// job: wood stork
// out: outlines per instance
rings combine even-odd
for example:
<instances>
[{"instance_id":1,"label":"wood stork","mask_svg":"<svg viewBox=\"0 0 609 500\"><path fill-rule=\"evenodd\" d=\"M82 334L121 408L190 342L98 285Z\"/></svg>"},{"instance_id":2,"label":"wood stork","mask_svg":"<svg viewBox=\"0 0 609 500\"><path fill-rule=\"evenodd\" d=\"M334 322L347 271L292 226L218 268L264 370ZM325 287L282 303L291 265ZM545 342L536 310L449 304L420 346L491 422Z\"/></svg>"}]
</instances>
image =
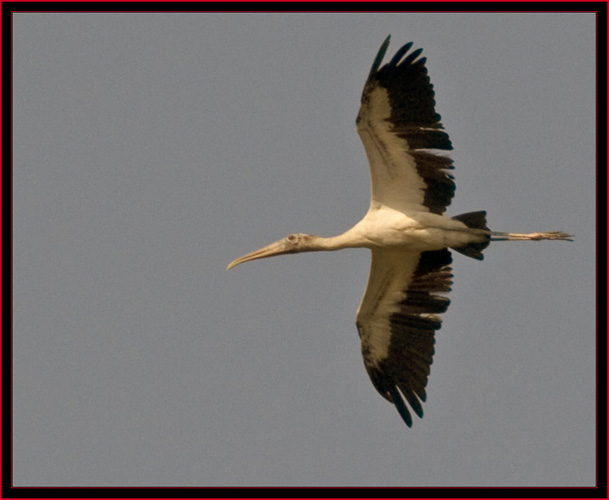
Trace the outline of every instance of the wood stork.
<instances>
[{"instance_id":1,"label":"wood stork","mask_svg":"<svg viewBox=\"0 0 609 500\"><path fill-rule=\"evenodd\" d=\"M406 402L419 417L423 416L422 402L426 400L426 387L434 350L434 334L441 326L440 314L446 311L451 301L444 295L452 289L451 249L478 260L483 260L482 251L494 240L571 240L571 235L561 232L543 232L524 234L489 231L484 210L450 217L443 215L454 194L455 184L450 171L454 168L451 159L440 153L453 148L434 108L434 93L420 48L411 52L412 42L402 46L388 64L380 67L390 40L389 35L378 51L364 88L356 124L369 161L372 187L369 210L361 221L343 234L328 238L305 234L293 234L231 262L227 269L248 261L284 254L314 251L329 251L355 247L370 248L372 255L371 268L365 293L356 316L364 364L374 386L385 399L394 404L405 423L412 427L412 418Z\"/></svg>"}]
</instances>

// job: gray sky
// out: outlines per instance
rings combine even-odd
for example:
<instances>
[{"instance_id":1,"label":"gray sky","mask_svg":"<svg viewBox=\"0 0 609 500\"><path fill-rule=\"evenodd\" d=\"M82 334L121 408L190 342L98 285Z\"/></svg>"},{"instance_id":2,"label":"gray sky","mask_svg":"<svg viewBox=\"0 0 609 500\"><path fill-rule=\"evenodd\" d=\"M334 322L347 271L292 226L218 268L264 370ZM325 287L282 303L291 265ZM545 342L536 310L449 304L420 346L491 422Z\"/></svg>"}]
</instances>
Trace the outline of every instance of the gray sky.
<instances>
[{"instance_id":1,"label":"gray sky","mask_svg":"<svg viewBox=\"0 0 609 500\"><path fill-rule=\"evenodd\" d=\"M69 485L262 486L585 486L595 482L595 17L591 14L18 14L14 16L14 351L14 484L18 486ZM224 270L230 260L295 231L331 236L352 227L367 211L369 191L368 165L354 125L363 84L379 46L389 32L393 36L387 57L408 40L424 49L439 111L453 143L457 191L449 214L486 209L491 229L506 231L562 230L576 234L575 242L492 243L483 263L455 254L452 302L437 337L424 417L408 430L393 407L377 394L364 369L354 320L368 275L369 251L358 250L279 257Z\"/></svg>"}]
</instances>

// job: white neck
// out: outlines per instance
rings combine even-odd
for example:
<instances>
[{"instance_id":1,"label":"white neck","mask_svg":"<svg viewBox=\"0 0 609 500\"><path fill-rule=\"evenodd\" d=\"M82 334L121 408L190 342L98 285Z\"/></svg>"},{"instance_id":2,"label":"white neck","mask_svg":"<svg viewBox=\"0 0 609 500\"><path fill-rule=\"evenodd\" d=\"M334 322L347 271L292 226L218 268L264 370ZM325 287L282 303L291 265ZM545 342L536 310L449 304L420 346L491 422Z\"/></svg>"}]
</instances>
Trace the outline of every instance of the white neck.
<instances>
[{"instance_id":1,"label":"white neck","mask_svg":"<svg viewBox=\"0 0 609 500\"><path fill-rule=\"evenodd\" d=\"M332 251L347 248L354 248L369 247L370 245L360 236L359 232L350 229L344 233L333 237L328 237L312 236L307 249L309 251Z\"/></svg>"}]
</instances>

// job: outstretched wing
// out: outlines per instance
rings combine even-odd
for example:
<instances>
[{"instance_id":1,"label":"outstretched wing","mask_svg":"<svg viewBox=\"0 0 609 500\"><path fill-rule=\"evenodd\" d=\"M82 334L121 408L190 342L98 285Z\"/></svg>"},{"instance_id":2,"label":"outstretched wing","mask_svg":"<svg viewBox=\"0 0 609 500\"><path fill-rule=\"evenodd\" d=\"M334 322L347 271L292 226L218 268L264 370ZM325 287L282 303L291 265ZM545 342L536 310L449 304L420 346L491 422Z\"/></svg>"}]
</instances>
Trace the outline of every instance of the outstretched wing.
<instances>
[{"instance_id":1,"label":"outstretched wing","mask_svg":"<svg viewBox=\"0 0 609 500\"><path fill-rule=\"evenodd\" d=\"M434 334L441 326L440 313L447 311L450 301L444 294L451 290L452 278L450 265L452 261L451 252L446 249L419 253L415 252L401 252L375 248L372 252L372 264L366 292L357 313L357 324L365 366L374 386L383 397L394 404L407 425L412 427L412 419L405 401L419 417L423 416L422 402L426 400L426 386L434 351Z\"/></svg>"},{"instance_id":2,"label":"outstretched wing","mask_svg":"<svg viewBox=\"0 0 609 500\"><path fill-rule=\"evenodd\" d=\"M405 44L386 65L380 67L391 37L387 37L376 57L365 85L361 101L361 107L356 121L358 132L365 148L370 165L372 188L372 204L378 202L404 212L421 211L442 214L451 201L455 190L453 178L449 172L453 167L451 159L441 154L437 150L452 150L452 145L440 122L441 117L435 111L434 91L425 66L425 57L419 58L421 48L407 54L413 43Z\"/></svg>"}]
</instances>

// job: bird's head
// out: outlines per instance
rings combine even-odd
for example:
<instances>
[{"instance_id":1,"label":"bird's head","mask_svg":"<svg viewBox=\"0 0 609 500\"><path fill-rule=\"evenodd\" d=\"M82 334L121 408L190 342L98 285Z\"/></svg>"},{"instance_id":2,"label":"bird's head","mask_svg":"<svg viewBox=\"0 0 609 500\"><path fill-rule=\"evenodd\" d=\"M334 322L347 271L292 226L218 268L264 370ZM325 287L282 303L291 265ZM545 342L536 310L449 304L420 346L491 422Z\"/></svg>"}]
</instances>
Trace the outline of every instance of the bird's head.
<instances>
[{"instance_id":1,"label":"bird's head","mask_svg":"<svg viewBox=\"0 0 609 500\"><path fill-rule=\"evenodd\" d=\"M259 259L285 254L303 252L317 249L311 245L319 238L317 236L308 234L296 233L287 236L277 241L234 260L227 267L228 270L240 264L249 261Z\"/></svg>"}]
</instances>

